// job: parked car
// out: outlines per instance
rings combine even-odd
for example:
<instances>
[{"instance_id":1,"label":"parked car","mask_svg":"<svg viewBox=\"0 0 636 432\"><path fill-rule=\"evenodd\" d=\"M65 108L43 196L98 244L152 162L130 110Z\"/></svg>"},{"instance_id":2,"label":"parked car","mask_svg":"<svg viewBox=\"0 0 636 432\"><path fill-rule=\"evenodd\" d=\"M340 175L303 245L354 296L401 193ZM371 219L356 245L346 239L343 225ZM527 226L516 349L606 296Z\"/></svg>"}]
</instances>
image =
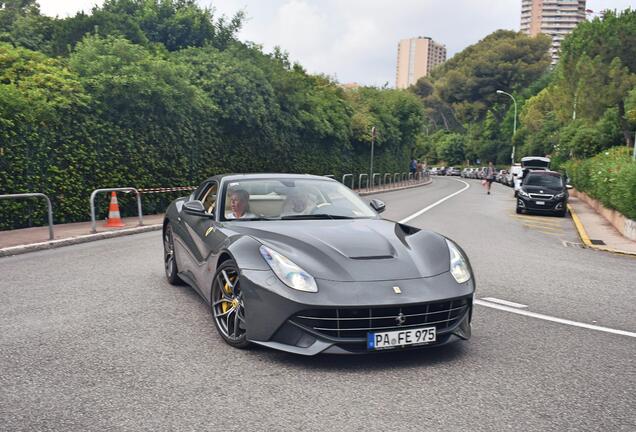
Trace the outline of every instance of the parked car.
<instances>
[{"instance_id":1,"label":"parked car","mask_svg":"<svg viewBox=\"0 0 636 432\"><path fill-rule=\"evenodd\" d=\"M432 167L430 170L429 174L432 175L438 175L439 171L438 167Z\"/></svg>"},{"instance_id":2,"label":"parked car","mask_svg":"<svg viewBox=\"0 0 636 432\"><path fill-rule=\"evenodd\" d=\"M233 348L245 348L252 343L301 355L316 355L320 353L349 354L441 345L470 338L475 284L471 266L463 250L453 241L440 234L380 218L385 206L379 199L367 204L348 188L334 180L319 176L292 174L229 174L208 178L189 196L176 199L167 208L163 225L164 265L166 277L171 284L185 283L193 287L210 309L213 323L222 339Z\"/></svg>"},{"instance_id":3,"label":"parked car","mask_svg":"<svg viewBox=\"0 0 636 432\"><path fill-rule=\"evenodd\" d=\"M566 215L567 209L567 202L569 196L565 180L561 174L557 172L546 170L529 170L524 177L520 188L517 195L516 213L529 212L552 213L562 217Z\"/></svg>"},{"instance_id":4,"label":"parked car","mask_svg":"<svg viewBox=\"0 0 636 432\"><path fill-rule=\"evenodd\" d=\"M507 170L499 170L496 176L496 181L500 183L504 183L504 181L507 175Z\"/></svg>"},{"instance_id":5,"label":"parked car","mask_svg":"<svg viewBox=\"0 0 636 432\"><path fill-rule=\"evenodd\" d=\"M521 186L523 178L529 170L549 170L550 159L545 157L533 156L521 158L521 162L519 165L520 168L513 171L513 169L517 164L513 165L511 168L511 172L513 173L514 189L515 198Z\"/></svg>"},{"instance_id":6,"label":"parked car","mask_svg":"<svg viewBox=\"0 0 636 432\"><path fill-rule=\"evenodd\" d=\"M441 166L443 167L439 167L438 175L446 175L447 173L447 167Z\"/></svg>"},{"instance_id":7,"label":"parked car","mask_svg":"<svg viewBox=\"0 0 636 432\"><path fill-rule=\"evenodd\" d=\"M461 172L459 168L453 167L449 167L447 170L447 175L450 176L460 176Z\"/></svg>"},{"instance_id":8,"label":"parked car","mask_svg":"<svg viewBox=\"0 0 636 432\"><path fill-rule=\"evenodd\" d=\"M461 177L464 178L469 178L470 173L472 169L470 168L464 168L461 172Z\"/></svg>"}]
</instances>

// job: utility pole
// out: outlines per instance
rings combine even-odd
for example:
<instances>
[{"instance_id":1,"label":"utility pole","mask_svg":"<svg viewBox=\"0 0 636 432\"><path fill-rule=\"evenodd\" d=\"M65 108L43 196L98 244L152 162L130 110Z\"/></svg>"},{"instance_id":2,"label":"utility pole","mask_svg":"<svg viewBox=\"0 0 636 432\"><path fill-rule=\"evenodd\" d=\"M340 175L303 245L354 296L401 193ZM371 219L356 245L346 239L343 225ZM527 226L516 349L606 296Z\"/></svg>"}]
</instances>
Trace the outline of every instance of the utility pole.
<instances>
[{"instance_id":1,"label":"utility pole","mask_svg":"<svg viewBox=\"0 0 636 432\"><path fill-rule=\"evenodd\" d=\"M369 179L373 179L373 168L374 148L374 144L376 137L376 128L375 126L371 128L371 147L370 166Z\"/></svg>"},{"instance_id":2,"label":"utility pole","mask_svg":"<svg viewBox=\"0 0 636 432\"><path fill-rule=\"evenodd\" d=\"M504 91L500 90L496 90L497 95L498 94L504 94L508 96L513 100L514 106L514 110L513 131L513 141L516 134L517 112L517 104L515 98L510 94ZM513 165L514 163L515 149L514 141L513 143L511 157L511 161Z\"/></svg>"}]
</instances>

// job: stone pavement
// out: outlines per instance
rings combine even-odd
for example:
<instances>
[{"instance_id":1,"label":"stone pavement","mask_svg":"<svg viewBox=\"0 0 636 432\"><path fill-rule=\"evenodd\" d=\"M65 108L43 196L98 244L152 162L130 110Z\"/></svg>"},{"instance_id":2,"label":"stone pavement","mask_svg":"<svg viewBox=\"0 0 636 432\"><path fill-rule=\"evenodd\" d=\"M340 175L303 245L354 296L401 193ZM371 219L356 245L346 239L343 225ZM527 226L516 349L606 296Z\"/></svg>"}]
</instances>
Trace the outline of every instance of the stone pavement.
<instances>
[{"instance_id":1,"label":"stone pavement","mask_svg":"<svg viewBox=\"0 0 636 432\"><path fill-rule=\"evenodd\" d=\"M612 252L627 254L636 256L636 242L630 240L621 235L607 220L581 199L570 196L569 201L569 207L579 235L587 247Z\"/></svg>"}]
</instances>

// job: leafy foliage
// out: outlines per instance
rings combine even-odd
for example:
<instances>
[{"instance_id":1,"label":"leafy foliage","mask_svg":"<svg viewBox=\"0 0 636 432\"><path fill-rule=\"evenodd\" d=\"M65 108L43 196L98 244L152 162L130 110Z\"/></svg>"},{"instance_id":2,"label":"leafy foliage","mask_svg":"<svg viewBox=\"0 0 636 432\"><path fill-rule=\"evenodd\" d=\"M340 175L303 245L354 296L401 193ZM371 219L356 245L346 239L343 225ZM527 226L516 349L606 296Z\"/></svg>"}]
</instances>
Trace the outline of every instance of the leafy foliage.
<instances>
[{"instance_id":1,"label":"leafy foliage","mask_svg":"<svg viewBox=\"0 0 636 432\"><path fill-rule=\"evenodd\" d=\"M578 189L601 201L607 207L617 210L628 218L636 220L636 161L632 160L630 148L620 147L603 152L590 159L566 162L565 166L573 184Z\"/></svg>"}]
</instances>

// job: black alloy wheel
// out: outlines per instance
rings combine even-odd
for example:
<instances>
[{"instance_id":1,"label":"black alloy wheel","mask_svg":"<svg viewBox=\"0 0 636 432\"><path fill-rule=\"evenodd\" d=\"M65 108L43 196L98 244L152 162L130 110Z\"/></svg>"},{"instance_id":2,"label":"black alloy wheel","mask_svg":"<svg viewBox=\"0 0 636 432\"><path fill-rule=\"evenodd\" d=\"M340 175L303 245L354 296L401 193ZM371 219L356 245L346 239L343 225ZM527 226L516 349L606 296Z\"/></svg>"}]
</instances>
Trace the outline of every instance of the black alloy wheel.
<instances>
[{"instance_id":1,"label":"black alloy wheel","mask_svg":"<svg viewBox=\"0 0 636 432\"><path fill-rule=\"evenodd\" d=\"M240 283L240 272L234 260L227 260L220 265L215 275L212 287L211 304L211 310L213 315L215 327L225 342L233 347L241 349L248 347L250 344L246 337L246 329L245 308Z\"/></svg>"},{"instance_id":2,"label":"black alloy wheel","mask_svg":"<svg viewBox=\"0 0 636 432\"><path fill-rule=\"evenodd\" d=\"M168 223L164 232L163 240L164 250L164 264L166 277L169 283L173 285L180 285L184 282L179 278L177 264L175 259L174 240L171 224Z\"/></svg>"}]
</instances>

